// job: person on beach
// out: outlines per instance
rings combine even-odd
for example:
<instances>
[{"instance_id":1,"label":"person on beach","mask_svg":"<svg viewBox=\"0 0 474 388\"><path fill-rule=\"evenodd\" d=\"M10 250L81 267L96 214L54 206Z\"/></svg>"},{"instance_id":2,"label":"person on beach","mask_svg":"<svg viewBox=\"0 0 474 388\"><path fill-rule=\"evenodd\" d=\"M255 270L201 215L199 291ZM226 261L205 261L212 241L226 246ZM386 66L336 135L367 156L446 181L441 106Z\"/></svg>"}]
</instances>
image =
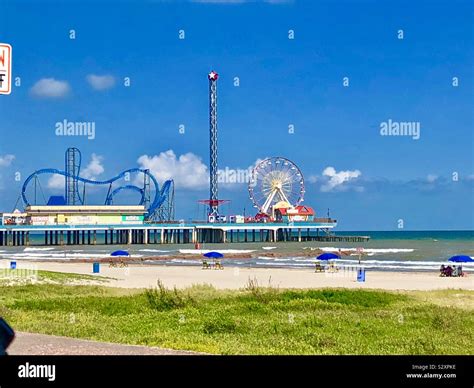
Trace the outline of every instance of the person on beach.
<instances>
[{"instance_id":1,"label":"person on beach","mask_svg":"<svg viewBox=\"0 0 474 388\"><path fill-rule=\"evenodd\" d=\"M441 265L440 272L440 276L443 277L451 277L453 272L453 268L450 266Z\"/></svg>"},{"instance_id":2,"label":"person on beach","mask_svg":"<svg viewBox=\"0 0 474 388\"><path fill-rule=\"evenodd\" d=\"M447 266L446 269L445 273L447 277L451 277L453 272L453 268L451 266Z\"/></svg>"}]
</instances>

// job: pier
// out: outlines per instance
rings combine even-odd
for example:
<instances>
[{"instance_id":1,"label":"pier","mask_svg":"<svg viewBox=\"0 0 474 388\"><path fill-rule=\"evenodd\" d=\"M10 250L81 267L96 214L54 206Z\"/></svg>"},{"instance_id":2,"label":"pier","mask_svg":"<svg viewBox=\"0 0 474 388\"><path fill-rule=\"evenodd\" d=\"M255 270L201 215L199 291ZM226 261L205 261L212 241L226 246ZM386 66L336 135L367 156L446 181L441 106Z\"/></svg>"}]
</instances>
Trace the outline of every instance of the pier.
<instances>
[{"instance_id":1,"label":"pier","mask_svg":"<svg viewBox=\"0 0 474 388\"><path fill-rule=\"evenodd\" d=\"M218 197L218 163L217 88L218 72L208 72L209 92L210 197L197 202L206 205L207 220L193 221L190 217L183 221L175 222L174 179L165 180L161 186L150 170L134 167L127 169L108 179L94 180L80 175L82 155L78 148L72 147L66 149L63 170L52 168L37 169L24 180L19 197L24 205L22 211L17 208L10 213L0 213L0 247L37 245L46 246L143 245L156 244L251 243L304 242L312 241L327 242L364 242L369 240L369 236L336 236L330 231L337 226L337 221L330 218L329 208L326 218L317 218L316 210L304 202L305 183L302 171L294 162L283 156L267 157L256 164L248 178L248 194L256 213L249 215L234 214L226 216L222 211L222 206L229 201ZM43 192L39 177L54 175L64 177L64 195L51 195L48 200L38 204L37 187ZM142 194L138 204L114 204L115 196L125 190ZM106 196L95 203L86 202L88 188L102 188Z\"/></svg>"},{"instance_id":2,"label":"pier","mask_svg":"<svg viewBox=\"0 0 474 388\"><path fill-rule=\"evenodd\" d=\"M45 226L21 225L0 225L0 246L26 246L35 245L54 246L87 245L182 244L213 243L277 242L294 241L298 242L313 241L338 242L362 242L370 240L368 236L336 236L328 233L337 224L331 220L328 222L272 223L162 223L127 225L120 224L114 225L49 225Z\"/></svg>"}]
</instances>

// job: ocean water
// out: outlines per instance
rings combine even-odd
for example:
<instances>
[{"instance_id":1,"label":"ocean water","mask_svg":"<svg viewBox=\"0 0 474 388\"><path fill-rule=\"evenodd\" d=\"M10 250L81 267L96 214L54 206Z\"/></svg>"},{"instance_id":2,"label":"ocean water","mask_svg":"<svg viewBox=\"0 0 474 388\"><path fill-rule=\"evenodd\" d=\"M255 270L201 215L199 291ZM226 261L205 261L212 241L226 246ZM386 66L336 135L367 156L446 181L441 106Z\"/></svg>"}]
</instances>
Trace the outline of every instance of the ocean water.
<instances>
[{"instance_id":1,"label":"ocean water","mask_svg":"<svg viewBox=\"0 0 474 388\"><path fill-rule=\"evenodd\" d=\"M474 257L474 231L389 231L385 232L353 231L351 232L336 232L336 235L363 235L371 237L370 241L363 243L286 242L270 243L263 242L253 243L203 244L202 249L236 254L250 251L258 257L250 259L242 258L222 259L224 266L250 267L307 268L314 267L316 254L310 258L302 255L320 249L327 251L349 251L350 255L337 260L339 266L353 266L359 263L357 250L358 246L365 249L360 261L367 270L424 271L439 270L440 264L446 264L449 257L460 254ZM190 244L150 244L146 245L110 245L55 247L34 246L26 247L0 247L0 258L17 260L82 259L107 258L115 249L127 249L134 258L141 258L150 264L163 265L202 265L201 260L192 260L179 257L181 253L194 251L194 246ZM177 258L166 260L153 260L152 257L166 256L171 254ZM463 264L463 268L468 272L474 272L474 264ZM276 253L281 257L263 257L263 254ZM39 238L32 243L37 244L41 243Z\"/></svg>"}]
</instances>

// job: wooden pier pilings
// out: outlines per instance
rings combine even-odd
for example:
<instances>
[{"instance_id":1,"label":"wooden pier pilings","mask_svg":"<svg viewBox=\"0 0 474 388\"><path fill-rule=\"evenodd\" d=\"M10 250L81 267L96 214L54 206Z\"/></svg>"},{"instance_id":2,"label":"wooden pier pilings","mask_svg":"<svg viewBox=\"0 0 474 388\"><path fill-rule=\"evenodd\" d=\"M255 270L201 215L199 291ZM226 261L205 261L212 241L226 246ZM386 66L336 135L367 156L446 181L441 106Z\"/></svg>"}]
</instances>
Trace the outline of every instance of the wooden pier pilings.
<instances>
[{"instance_id":1,"label":"wooden pier pilings","mask_svg":"<svg viewBox=\"0 0 474 388\"><path fill-rule=\"evenodd\" d=\"M269 242L305 242L309 241L332 242L366 242L371 237L365 236L345 236L329 234L329 230L333 228L336 224L322 223L290 224L265 223L239 224L173 224L118 225L74 226L61 225L34 227L36 226L0 226L0 246L18 246L39 245L53 246L76 245L87 245L172 244L221 243Z\"/></svg>"}]
</instances>

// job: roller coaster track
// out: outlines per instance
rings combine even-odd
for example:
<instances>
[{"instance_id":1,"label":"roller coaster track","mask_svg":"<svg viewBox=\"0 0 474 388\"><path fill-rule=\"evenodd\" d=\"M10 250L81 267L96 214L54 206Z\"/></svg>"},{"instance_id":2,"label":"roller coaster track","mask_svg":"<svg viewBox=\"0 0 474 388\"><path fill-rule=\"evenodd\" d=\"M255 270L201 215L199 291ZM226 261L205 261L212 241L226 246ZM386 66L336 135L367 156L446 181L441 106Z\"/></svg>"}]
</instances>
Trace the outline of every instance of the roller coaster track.
<instances>
[{"instance_id":1,"label":"roller coaster track","mask_svg":"<svg viewBox=\"0 0 474 388\"><path fill-rule=\"evenodd\" d=\"M27 178L23 183L21 196L26 207L30 204L27 198L26 193L29 184L36 176L44 174L57 174L66 177L70 177L85 184L98 185L110 185L114 182L125 177L128 174L137 173L141 173L148 177L153 184L155 192L155 196L153 200L150 204L147 210L147 218L152 217L155 212L164 202L168 198L170 188L173 183L172 179L165 181L160 191L157 180L148 170L136 168L132 168L121 172L120 174L110 179L101 181L97 180L92 180L67 173L67 172L56 169L41 169L36 171ZM123 190L130 190L139 192L141 195L140 205L144 204L145 200L145 189L134 185L126 185L124 186L120 186L108 194L105 201L105 205L110 205L113 201L114 196ZM83 204L83 199L79 196L79 197Z\"/></svg>"},{"instance_id":2,"label":"roller coaster track","mask_svg":"<svg viewBox=\"0 0 474 388\"><path fill-rule=\"evenodd\" d=\"M124 186L121 186L117 188L109 194L108 195L105 202L106 205L112 205L114 196L123 190L130 190L139 192L142 196L139 205L143 205L145 199L145 195L144 190L136 186L132 185L128 185Z\"/></svg>"}]
</instances>

